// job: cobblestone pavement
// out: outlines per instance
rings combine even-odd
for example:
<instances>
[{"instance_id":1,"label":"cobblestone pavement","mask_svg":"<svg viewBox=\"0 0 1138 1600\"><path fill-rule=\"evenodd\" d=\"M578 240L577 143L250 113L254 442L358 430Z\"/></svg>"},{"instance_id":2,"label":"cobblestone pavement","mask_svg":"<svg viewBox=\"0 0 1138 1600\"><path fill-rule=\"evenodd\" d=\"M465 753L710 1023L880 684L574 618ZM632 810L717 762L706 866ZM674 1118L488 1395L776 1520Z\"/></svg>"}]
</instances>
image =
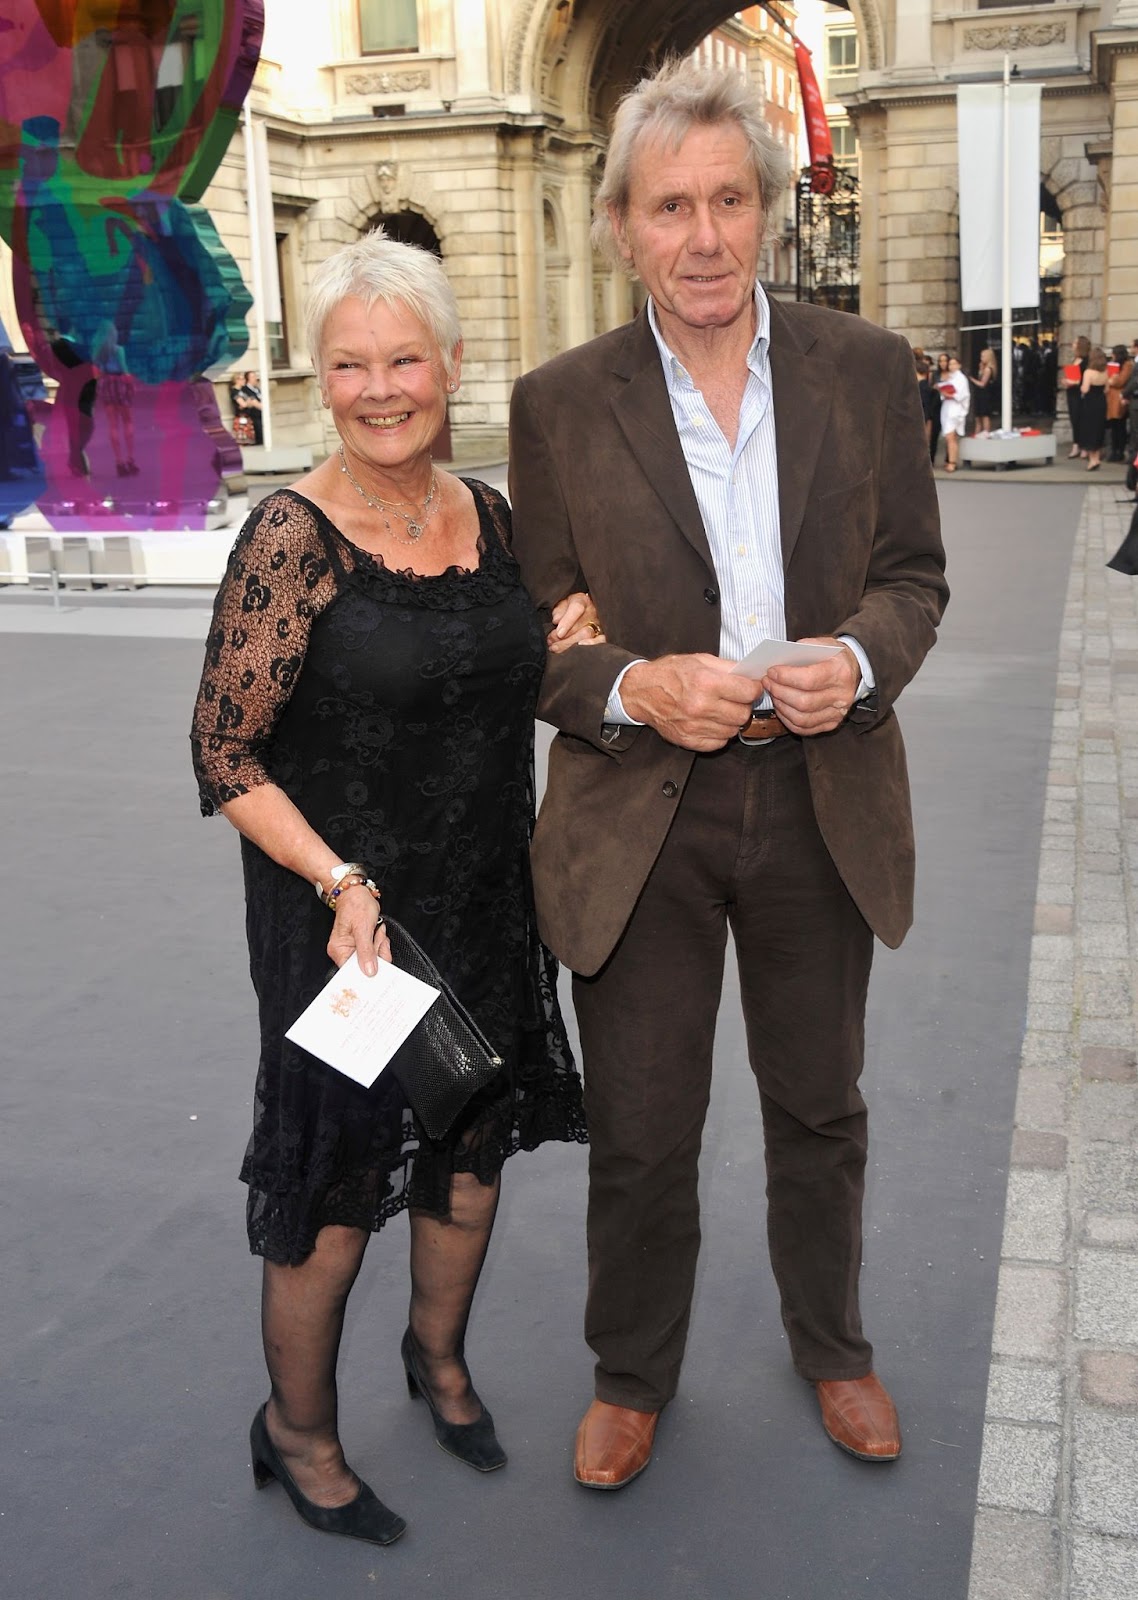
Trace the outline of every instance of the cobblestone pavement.
<instances>
[{"instance_id":1,"label":"cobblestone pavement","mask_svg":"<svg viewBox=\"0 0 1138 1600\"><path fill-rule=\"evenodd\" d=\"M1088 489L1074 551L1062 633L1026 1019L1009 1177L969 1600L1134 1600L1138 1593L1138 1084L1133 984L1138 947L1138 584L1104 566L1127 530L1132 509L1112 483Z\"/></svg>"}]
</instances>

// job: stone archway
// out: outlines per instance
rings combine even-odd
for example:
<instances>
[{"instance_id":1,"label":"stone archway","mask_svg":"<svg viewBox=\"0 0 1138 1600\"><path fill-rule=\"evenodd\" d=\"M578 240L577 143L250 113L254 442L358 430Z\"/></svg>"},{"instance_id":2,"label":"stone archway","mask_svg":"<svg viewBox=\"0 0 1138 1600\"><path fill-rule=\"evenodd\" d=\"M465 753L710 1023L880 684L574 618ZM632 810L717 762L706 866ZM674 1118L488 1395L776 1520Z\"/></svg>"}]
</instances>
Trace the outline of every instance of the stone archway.
<instances>
[{"instance_id":1,"label":"stone archway","mask_svg":"<svg viewBox=\"0 0 1138 1600\"><path fill-rule=\"evenodd\" d=\"M721 0L657 0L651 6L636 0L525 0L516 8L506 51L507 93L529 96L534 107L556 112L569 128L596 133L603 140L614 105L644 70L670 54L685 54L738 8ZM864 59L868 70L877 71L883 65L885 31L881 0L848 0L864 46Z\"/></svg>"}]
</instances>

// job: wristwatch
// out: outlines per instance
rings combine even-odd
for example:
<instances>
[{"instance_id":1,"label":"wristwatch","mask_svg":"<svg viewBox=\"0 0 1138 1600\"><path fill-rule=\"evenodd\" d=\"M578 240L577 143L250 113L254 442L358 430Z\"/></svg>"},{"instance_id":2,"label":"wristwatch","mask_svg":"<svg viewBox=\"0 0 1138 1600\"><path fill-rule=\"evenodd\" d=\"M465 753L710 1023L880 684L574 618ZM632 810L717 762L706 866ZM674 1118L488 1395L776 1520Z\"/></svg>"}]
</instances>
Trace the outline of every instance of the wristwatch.
<instances>
[{"instance_id":1,"label":"wristwatch","mask_svg":"<svg viewBox=\"0 0 1138 1600\"><path fill-rule=\"evenodd\" d=\"M323 902L328 894L346 877L354 873L362 876L366 879L368 873L357 863L341 863L328 872L328 882L327 886L320 880L314 880L314 887L319 899Z\"/></svg>"}]
</instances>

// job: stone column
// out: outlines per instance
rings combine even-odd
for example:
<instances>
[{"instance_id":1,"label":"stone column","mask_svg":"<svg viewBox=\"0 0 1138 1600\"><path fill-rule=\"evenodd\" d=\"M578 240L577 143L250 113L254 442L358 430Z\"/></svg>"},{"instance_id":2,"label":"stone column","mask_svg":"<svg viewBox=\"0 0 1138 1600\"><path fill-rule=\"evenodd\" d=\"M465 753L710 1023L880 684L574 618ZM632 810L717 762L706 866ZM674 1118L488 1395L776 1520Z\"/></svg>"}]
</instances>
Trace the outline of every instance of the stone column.
<instances>
[{"instance_id":1,"label":"stone column","mask_svg":"<svg viewBox=\"0 0 1138 1600\"><path fill-rule=\"evenodd\" d=\"M512 178L514 210L514 240L517 286L517 346L519 353L519 374L539 365L544 355L543 331L545 314L544 281L544 239L541 172L542 164L541 132L533 129L518 129L512 139L506 171Z\"/></svg>"},{"instance_id":2,"label":"stone column","mask_svg":"<svg viewBox=\"0 0 1138 1600\"><path fill-rule=\"evenodd\" d=\"M1109 207L1107 212L1104 263L1103 334L1106 343L1129 343L1138 328L1138 36L1130 35L1134 41L1113 55L1111 88L1113 133Z\"/></svg>"},{"instance_id":3,"label":"stone column","mask_svg":"<svg viewBox=\"0 0 1138 1600\"><path fill-rule=\"evenodd\" d=\"M491 90L488 26L486 0L454 0L454 44L457 87L457 101L465 109L489 103Z\"/></svg>"},{"instance_id":4,"label":"stone column","mask_svg":"<svg viewBox=\"0 0 1138 1600\"><path fill-rule=\"evenodd\" d=\"M894 75L903 76L919 68L922 76L926 76L932 59L932 0L895 0L895 46Z\"/></svg>"},{"instance_id":5,"label":"stone column","mask_svg":"<svg viewBox=\"0 0 1138 1600\"><path fill-rule=\"evenodd\" d=\"M590 238L592 190L591 177L593 150L574 150L567 165L566 180L562 195L566 233L566 248L570 263L568 279L564 347L569 348L589 340L594 333L593 255Z\"/></svg>"}]
</instances>

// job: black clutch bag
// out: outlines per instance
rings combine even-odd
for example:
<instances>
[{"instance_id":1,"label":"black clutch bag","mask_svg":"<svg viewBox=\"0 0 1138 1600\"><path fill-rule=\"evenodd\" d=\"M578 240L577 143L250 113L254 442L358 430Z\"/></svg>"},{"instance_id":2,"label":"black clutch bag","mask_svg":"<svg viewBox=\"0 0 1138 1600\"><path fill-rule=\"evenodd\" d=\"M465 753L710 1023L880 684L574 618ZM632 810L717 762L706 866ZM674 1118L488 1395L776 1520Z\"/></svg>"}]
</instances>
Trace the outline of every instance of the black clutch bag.
<instances>
[{"instance_id":1,"label":"black clutch bag","mask_svg":"<svg viewBox=\"0 0 1138 1600\"><path fill-rule=\"evenodd\" d=\"M440 991L439 996L384 1069L395 1075L420 1123L431 1139L442 1139L471 1098L502 1071L503 1062L427 956L401 924L390 917L385 919L394 965Z\"/></svg>"}]
</instances>

